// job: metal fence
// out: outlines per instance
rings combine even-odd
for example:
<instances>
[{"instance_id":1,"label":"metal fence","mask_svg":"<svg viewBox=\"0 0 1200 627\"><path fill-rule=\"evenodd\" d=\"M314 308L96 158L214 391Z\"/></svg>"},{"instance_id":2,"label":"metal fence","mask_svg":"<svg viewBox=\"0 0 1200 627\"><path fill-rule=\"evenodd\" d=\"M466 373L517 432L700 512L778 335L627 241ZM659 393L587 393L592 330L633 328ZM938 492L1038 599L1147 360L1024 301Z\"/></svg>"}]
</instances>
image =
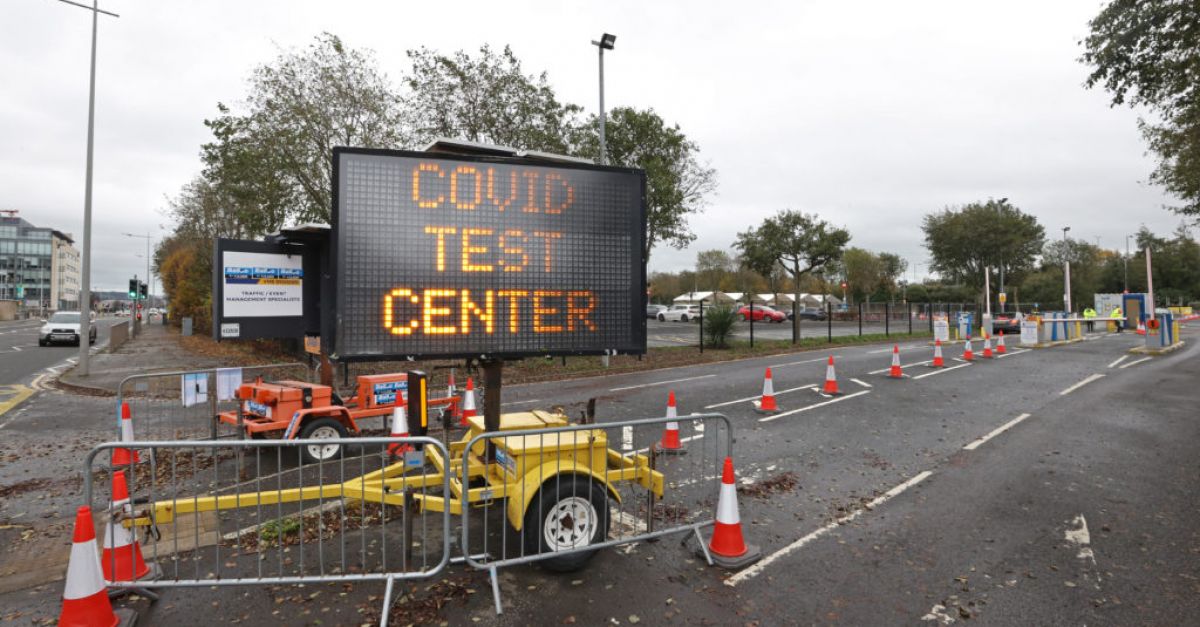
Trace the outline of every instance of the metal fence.
<instances>
[{"instance_id":1,"label":"metal fence","mask_svg":"<svg viewBox=\"0 0 1200 627\"><path fill-rule=\"evenodd\" d=\"M116 418L120 418L123 404L127 404L131 415L135 440L174 440L215 439L223 435L228 436L236 435L236 429L228 427L221 429L217 416L220 412L237 411L239 404L223 387L218 387L218 373L235 377L241 382L250 381L257 377L267 380L287 379L309 381L313 375L305 363L289 363L252 366L233 369L207 369L134 375L125 378L118 387L116 403Z\"/></svg>"},{"instance_id":2,"label":"metal fence","mask_svg":"<svg viewBox=\"0 0 1200 627\"><path fill-rule=\"evenodd\" d=\"M537 561L550 570L567 571L581 567L597 549L650 540L666 535L692 532L699 538L699 529L713 522L713 500L718 492L723 461L732 454L733 435L730 421L720 413L687 416L487 433L474 437L464 447L461 482L464 490L470 490L475 506L463 508L462 546L470 565L490 571L497 614L502 611L496 568ZM678 449L672 449L673 438L665 432L667 424L677 424Z\"/></svg>"},{"instance_id":3,"label":"metal fence","mask_svg":"<svg viewBox=\"0 0 1200 627\"><path fill-rule=\"evenodd\" d=\"M123 443L102 443L88 454L85 464L85 502L114 521L100 538L108 546L119 546L117 524L133 528L144 538L140 551L147 564L155 564L151 576L134 581L113 581L109 587L128 589L201 586L324 583L344 581L388 581L384 612L386 618L393 581L429 577L440 572L450 562L451 532L448 513L426 507L427 500L450 500L449 475L419 463L394 465L388 449L402 446L445 456L445 445L428 437L342 439L347 452L342 458L309 465L297 454L300 446L329 443L321 440L213 441L158 441L137 443L157 450L157 455L123 472L133 506L123 507L113 501L111 455ZM117 550L105 555L108 572L119 573L118 561L131 559Z\"/></svg>"}]
</instances>

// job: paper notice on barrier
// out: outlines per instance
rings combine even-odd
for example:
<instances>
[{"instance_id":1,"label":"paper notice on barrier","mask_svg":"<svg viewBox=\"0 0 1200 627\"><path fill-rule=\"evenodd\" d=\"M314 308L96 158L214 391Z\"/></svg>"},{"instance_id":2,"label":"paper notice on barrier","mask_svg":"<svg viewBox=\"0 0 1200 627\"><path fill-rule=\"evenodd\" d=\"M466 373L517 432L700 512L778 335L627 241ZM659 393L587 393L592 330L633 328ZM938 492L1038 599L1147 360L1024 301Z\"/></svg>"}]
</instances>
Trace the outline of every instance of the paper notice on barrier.
<instances>
[{"instance_id":1,"label":"paper notice on barrier","mask_svg":"<svg viewBox=\"0 0 1200 627\"><path fill-rule=\"evenodd\" d=\"M242 382L242 368L219 368L216 371L217 401L233 400Z\"/></svg>"},{"instance_id":2,"label":"paper notice on barrier","mask_svg":"<svg viewBox=\"0 0 1200 627\"><path fill-rule=\"evenodd\" d=\"M1036 346L1039 340L1038 335L1038 322L1035 320L1022 320L1020 324L1020 344L1023 346Z\"/></svg>"},{"instance_id":3,"label":"paper notice on barrier","mask_svg":"<svg viewBox=\"0 0 1200 627\"><path fill-rule=\"evenodd\" d=\"M182 382L181 397L184 406L189 407L198 404L207 402L208 385L207 380L207 373L195 373L182 375Z\"/></svg>"}]
</instances>

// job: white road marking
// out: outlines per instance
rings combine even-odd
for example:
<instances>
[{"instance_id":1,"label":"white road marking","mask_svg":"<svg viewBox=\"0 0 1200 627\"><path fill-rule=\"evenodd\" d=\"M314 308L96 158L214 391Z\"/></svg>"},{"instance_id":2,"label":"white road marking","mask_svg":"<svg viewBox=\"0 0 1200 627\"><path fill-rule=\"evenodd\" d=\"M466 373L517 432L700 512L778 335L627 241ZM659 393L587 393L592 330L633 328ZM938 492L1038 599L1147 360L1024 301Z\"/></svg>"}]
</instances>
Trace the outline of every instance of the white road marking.
<instances>
[{"instance_id":1,"label":"white road marking","mask_svg":"<svg viewBox=\"0 0 1200 627\"><path fill-rule=\"evenodd\" d=\"M717 376L716 374L707 374L698 376L672 380L635 385L612 388L608 391L612 392L631 390L675 383L709 378Z\"/></svg>"},{"instance_id":2,"label":"white road marking","mask_svg":"<svg viewBox=\"0 0 1200 627\"><path fill-rule=\"evenodd\" d=\"M898 495L932 475L932 471L924 471L869 502L863 508L845 516L839 518L765 557L764 559L726 579L724 583L732 587L743 581L754 577L761 573L767 566L781 558L815 540L829 532L859 517L863 512L872 510Z\"/></svg>"},{"instance_id":3,"label":"white road marking","mask_svg":"<svg viewBox=\"0 0 1200 627\"><path fill-rule=\"evenodd\" d=\"M958 365L939 369L911 377L916 380L943 373L960 368L966 367L972 365L969 361Z\"/></svg>"},{"instance_id":4,"label":"white road marking","mask_svg":"<svg viewBox=\"0 0 1200 627\"><path fill-rule=\"evenodd\" d=\"M995 358L999 359L1030 352L1032 349L1012 349L1004 354L996 354Z\"/></svg>"},{"instance_id":5,"label":"white road marking","mask_svg":"<svg viewBox=\"0 0 1200 627\"><path fill-rule=\"evenodd\" d=\"M869 389L862 391L834 398L830 400L792 410L758 419L760 423L774 420L820 407L843 401L852 398L870 393Z\"/></svg>"},{"instance_id":6,"label":"white road marking","mask_svg":"<svg viewBox=\"0 0 1200 627\"><path fill-rule=\"evenodd\" d=\"M932 363L932 359L923 361L906 364L902 364L901 367L906 368L929 364ZM891 371L890 370L890 365L889 367L871 371L867 374L875 375Z\"/></svg>"},{"instance_id":7,"label":"white road marking","mask_svg":"<svg viewBox=\"0 0 1200 627\"><path fill-rule=\"evenodd\" d=\"M761 399L761 395L754 396L716 404L708 405L703 409L712 409ZM815 383L803 386L797 387L775 392L776 396L800 390L815 388Z\"/></svg>"},{"instance_id":8,"label":"white road marking","mask_svg":"<svg viewBox=\"0 0 1200 627\"><path fill-rule=\"evenodd\" d=\"M622 429L622 451L631 451L633 447L633 426L624 426Z\"/></svg>"},{"instance_id":9,"label":"white road marking","mask_svg":"<svg viewBox=\"0 0 1200 627\"><path fill-rule=\"evenodd\" d=\"M1110 369L1115 367L1129 357L1128 355L1123 355L1112 362L1106 367L1110 368Z\"/></svg>"},{"instance_id":10,"label":"white road marking","mask_svg":"<svg viewBox=\"0 0 1200 627\"><path fill-rule=\"evenodd\" d=\"M773 365L769 366L769 367L774 369L797 365L827 361L828 357L823 357L821 358L797 361L780 364Z\"/></svg>"},{"instance_id":11,"label":"white road marking","mask_svg":"<svg viewBox=\"0 0 1200 627\"><path fill-rule=\"evenodd\" d=\"M1093 568L1097 565L1094 552L1090 545L1090 535L1085 517L1081 512L1070 523L1071 527L1064 530L1064 536L1066 541L1075 545L1079 548L1077 555L1078 559L1090 562ZM1099 582L1103 580L1097 572L1095 585L1096 590L1100 589ZM1089 574L1085 571L1082 575L1085 580L1090 580Z\"/></svg>"},{"instance_id":12,"label":"white road marking","mask_svg":"<svg viewBox=\"0 0 1200 627\"><path fill-rule=\"evenodd\" d=\"M991 439L1018 424L1030 416L1029 412L1020 415L982 437L964 446L964 450L974 450Z\"/></svg>"},{"instance_id":13,"label":"white road marking","mask_svg":"<svg viewBox=\"0 0 1200 627\"><path fill-rule=\"evenodd\" d=\"M680 443L682 444L690 442L696 440L705 438L703 433L698 433L698 434L691 436L684 437L680 438ZM645 453L649 451L649 447L644 447L630 452L625 455L634 454L638 454Z\"/></svg>"},{"instance_id":14,"label":"white road marking","mask_svg":"<svg viewBox=\"0 0 1200 627\"><path fill-rule=\"evenodd\" d=\"M872 388L872 385L861 380L856 378L851 378L850 380L855 383L863 387L868 388Z\"/></svg>"},{"instance_id":15,"label":"white road marking","mask_svg":"<svg viewBox=\"0 0 1200 627\"><path fill-rule=\"evenodd\" d=\"M532 400L514 401L506 402L501 404L501 406L509 406L535 403L542 402L541 399L530 399Z\"/></svg>"},{"instance_id":16,"label":"white road marking","mask_svg":"<svg viewBox=\"0 0 1200 627\"><path fill-rule=\"evenodd\" d=\"M1120 369L1124 369L1150 360L1153 358L1151 357L1146 357L1130 362L1120 366Z\"/></svg>"},{"instance_id":17,"label":"white road marking","mask_svg":"<svg viewBox=\"0 0 1200 627\"><path fill-rule=\"evenodd\" d=\"M1064 396L1090 383L1106 376L1106 375L1097 373L1092 375L1060 392L1060 395Z\"/></svg>"}]
</instances>

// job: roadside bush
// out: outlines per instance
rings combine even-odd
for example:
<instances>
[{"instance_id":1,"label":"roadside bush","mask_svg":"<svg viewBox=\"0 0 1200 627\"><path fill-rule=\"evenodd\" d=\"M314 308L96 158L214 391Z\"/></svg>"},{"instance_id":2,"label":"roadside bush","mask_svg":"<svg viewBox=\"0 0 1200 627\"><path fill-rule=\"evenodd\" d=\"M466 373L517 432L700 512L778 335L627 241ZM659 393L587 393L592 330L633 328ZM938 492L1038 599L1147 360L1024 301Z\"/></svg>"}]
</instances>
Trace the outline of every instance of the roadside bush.
<instances>
[{"instance_id":1,"label":"roadside bush","mask_svg":"<svg viewBox=\"0 0 1200 627\"><path fill-rule=\"evenodd\" d=\"M704 309L703 322L703 333L707 344L714 348L727 348L729 340L733 330L736 318L734 308L723 305L717 305Z\"/></svg>"}]
</instances>

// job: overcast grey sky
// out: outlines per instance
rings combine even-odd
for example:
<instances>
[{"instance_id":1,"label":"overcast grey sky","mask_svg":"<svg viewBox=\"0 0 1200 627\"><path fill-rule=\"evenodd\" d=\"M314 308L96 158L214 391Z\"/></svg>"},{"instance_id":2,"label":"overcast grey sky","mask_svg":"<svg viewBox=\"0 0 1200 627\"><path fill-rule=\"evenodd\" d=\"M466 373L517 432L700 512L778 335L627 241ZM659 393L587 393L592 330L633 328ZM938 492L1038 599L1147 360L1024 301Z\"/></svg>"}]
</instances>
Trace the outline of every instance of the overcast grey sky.
<instances>
[{"instance_id":1,"label":"overcast grey sky","mask_svg":"<svg viewBox=\"0 0 1200 627\"><path fill-rule=\"evenodd\" d=\"M275 57L279 48L303 47L321 30L335 33L351 46L372 49L393 80L407 68L406 49L424 46L444 51L510 44L529 72L545 70L561 98L596 110L596 49L588 43L606 31L617 35L616 49L606 56L606 103L652 108L684 129L719 173L720 193L693 225L699 239L687 250L655 249L650 270L690 269L699 250L730 248L734 235L783 207L813 212L851 231L852 245L901 254L920 277L927 273L919 219L927 212L990 197L1004 197L1039 219L1052 237L1069 224L1072 235L1116 249L1143 223L1160 234L1173 230L1181 220L1160 207L1171 200L1144 182L1153 165L1136 129L1136 112L1109 108L1106 93L1082 89L1087 69L1076 61L1087 22L1104 3L1091 0L990 2L592 2L464 2L169 1L103 0L101 7L121 14L120 20L101 16L98 63L93 286L121 290L128 276L144 273L144 242L120 236L123 231L164 233L166 200L199 171L198 146L209 138L201 120L214 115L216 102L235 103L244 96L250 69ZM52 0L7 0L0 23L0 204L36 224L81 234L82 222L90 12Z\"/></svg>"}]
</instances>

